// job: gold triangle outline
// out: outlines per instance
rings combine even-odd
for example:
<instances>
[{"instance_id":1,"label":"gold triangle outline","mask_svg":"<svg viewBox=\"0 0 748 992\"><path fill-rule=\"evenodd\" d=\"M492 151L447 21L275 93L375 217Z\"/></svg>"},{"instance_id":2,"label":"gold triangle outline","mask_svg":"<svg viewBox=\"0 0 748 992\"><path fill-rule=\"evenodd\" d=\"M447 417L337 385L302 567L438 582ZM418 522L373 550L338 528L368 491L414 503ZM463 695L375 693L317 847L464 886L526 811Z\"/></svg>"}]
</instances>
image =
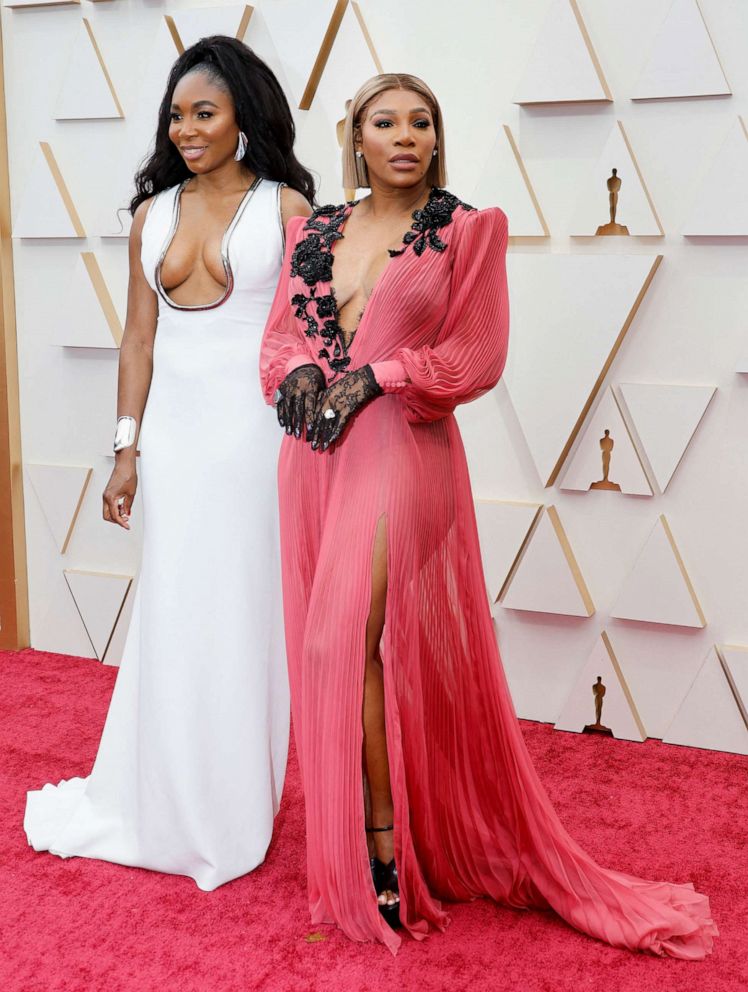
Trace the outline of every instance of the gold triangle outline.
<instances>
[{"instance_id":1,"label":"gold triangle outline","mask_svg":"<svg viewBox=\"0 0 748 992\"><path fill-rule=\"evenodd\" d=\"M496 601L502 603L518 572L522 562L534 538L542 517L542 509L546 511L574 582L582 600L588 617L594 615L596 611L591 595L556 508L553 504L545 506L541 504L524 540Z\"/></svg>"},{"instance_id":2,"label":"gold triangle outline","mask_svg":"<svg viewBox=\"0 0 748 992\"><path fill-rule=\"evenodd\" d=\"M124 331L102 272L94 252L82 252L81 256L91 283L117 349L121 346Z\"/></svg>"},{"instance_id":3,"label":"gold triangle outline","mask_svg":"<svg viewBox=\"0 0 748 992\"><path fill-rule=\"evenodd\" d=\"M707 626L707 621L684 561L673 535L668 521L664 513L660 515L659 519L670 545L683 579L700 620L702 628Z\"/></svg>"},{"instance_id":4,"label":"gold triangle outline","mask_svg":"<svg viewBox=\"0 0 748 992\"><path fill-rule=\"evenodd\" d=\"M29 468L35 465L52 468L68 468L85 469L86 473L76 504L71 517L65 537L59 551L60 555L65 555L72 537L93 472L93 467L73 465L52 465L48 463L34 462L29 464ZM32 487L36 493L43 514L51 534L56 543L56 539L49 522L42 498L33 480L33 474L30 473Z\"/></svg>"},{"instance_id":5,"label":"gold triangle outline","mask_svg":"<svg viewBox=\"0 0 748 992\"><path fill-rule=\"evenodd\" d=\"M662 528L667 540L683 581L699 620L699 627L703 630L707 625L707 621L684 561L665 514L663 512L658 518L639 550L633 565L625 577L611 608L611 615L614 619L629 620L644 623L663 623L668 626L666 621L639 619L635 617L620 617L614 611L622 593L639 564L642 554L653 537L659 524ZM692 624L674 625L689 628L694 628Z\"/></svg>"},{"instance_id":6,"label":"gold triangle outline","mask_svg":"<svg viewBox=\"0 0 748 992\"><path fill-rule=\"evenodd\" d=\"M112 573L108 573L77 569L64 569L63 574L67 586L95 656L100 662L104 662L133 583L133 576ZM107 578L128 579L127 584L113 623L105 646L101 656L99 656L72 588L67 578L68 574L81 574Z\"/></svg>"},{"instance_id":7,"label":"gold triangle outline","mask_svg":"<svg viewBox=\"0 0 748 992\"><path fill-rule=\"evenodd\" d=\"M40 141L40 147L46 162L74 229L77 237L85 238L86 234L71 196L49 143Z\"/></svg>"},{"instance_id":8,"label":"gold triangle outline","mask_svg":"<svg viewBox=\"0 0 748 992\"><path fill-rule=\"evenodd\" d=\"M622 121L618 119L616 122L628 151L632 161L649 206L655 220L661 236L665 234L656 209L632 146Z\"/></svg>"},{"instance_id":9,"label":"gold triangle outline","mask_svg":"<svg viewBox=\"0 0 748 992\"><path fill-rule=\"evenodd\" d=\"M715 650L737 705L748 731L748 701L744 701L739 691L726 657L723 651L726 649L737 650L748 654L748 647L740 645L719 645L715 644Z\"/></svg>"},{"instance_id":10,"label":"gold triangle outline","mask_svg":"<svg viewBox=\"0 0 748 992\"><path fill-rule=\"evenodd\" d=\"M647 738L648 734L645 728L629 686L617 657L609 636L606 630L602 630L600 635L605 647L614 670L617 676L626 700L636 724L641 734L643 740Z\"/></svg>"},{"instance_id":11,"label":"gold triangle outline","mask_svg":"<svg viewBox=\"0 0 748 992\"><path fill-rule=\"evenodd\" d=\"M175 46L179 55L182 55L186 49L181 37L173 15L165 14L164 19ZM254 12L254 6L245 3L237 30L234 36L236 39L242 41L247 30L252 16ZM193 8L186 8L184 12L187 13Z\"/></svg>"},{"instance_id":12,"label":"gold triangle outline","mask_svg":"<svg viewBox=\"0 0 748 992\"><path fill-rule=\"evenodd\" d=\"M528 508L535 507L535 512L520 543L513 560L503 580L498 593L492 600L494 604L499 603L504 593L510 578L516 570L519 558L522 554L529 536L535 527L543 508L543 504L528 501L487 499L477 498L475 503L509 506L520 506Z\"/></svg>"},{"instance_id":13,"label":"gold triangle outline","mask_svg":"<svg viewBox=\"0 0 748 992\"><path fill-rule=\"evenodd\" d=\"M746 730L748 730L748 723L743 716L742 709L735 696L736 688L724 665L719 646L715 642L709 648L701 663L696 671L685 692L680 698L673 717L665 729L662 739L664 743L672 744L667 739L674 724L679 717L684 706L694 689L697 682L704 671L713 651L722 670L742 718L746 724ZM674 745L693 747L698 745ZM736 753L734 752L721 752L725 753Z\"/></svg>"},{"instance_id":14,"label":"gold triangle outline","mask_svg":"<svg viewBox=\"0 0 748 992\"><path fill-rule=\"evenodd\" d=\"M545 484L546 488L554 485L570 451L583 425L619 350L658 269L664 256L660 254L654 257L652 264L615 340L596 380L592 387L579 415Z\"/></svg>"},{"instance_id":15,"label":"gold triangle outline","mask_svg":"<svg viewBox=\"0 0 748 992\"><path fill-rule=\"evenodd\" d=\"M617 387L621 395L621 401L618 405L625 423L627 417L629 418L641 451L649 466L648 472L640 456L640 461L654 490L664 493L669 486L684 458L718 390L718 386L710 386L713 391L691 433L664 489L661 489L649 459L646 447L640 436L636 420L626 401L622 387L626 385L652 385L666 387L672 385L685 385L681 383L638 383L630 382L618 383ZM633 434L629 432L633 439Z\"/></svg>"},{"instance_id":16,"label":"gold triangle outline","mask_svg":"<svg viewBox=\"0 0 748 992\"><path fill-rule=\"evenodd\" d=\"M640 103L670 100L685 100L697 98L700 96L721 96L732 95L733 91L728 79L721 59L717 49L700 5L699 0L694 0L704 28L728 89L729 94L708 94L676 96L654 97L632 97L632 102ZM664 19L654 38L653 44L656 44L660 32L664 26ZM653 53L650 51L649 57L642 72L646 71L649 61ZM669 15L671 7L665 15L665 20Z\"/></svg>"},{"instance_id":17,"label":"gold triangle outline","mask_svg":"<svg viewBox=\"0 0 748 992\"><path fill-rule=\"evenodd\" d=\"M320 47L299 104L299 109L304 110L310 109L326 67L345 13L349 3L361 28L364 39L371 54L378 73L382 73L383 69L358 3L353 0L337 0Z\"/></svg>"},{"instance_id":18,"label":"gold triangle outline","mask_svg":"<svg viewBox=\"0 0 748 992\"><path fill-rule=\"evenodd\" d=\"M583 17L575 0L568 0L584 43L605 96L581 100L574 100L512 101L522 106L536 106L550 103L554 105L574 105L580 103L594 103L613 102L613 97L604 74L601 63L594 47Z\"/></svg>"},{"instance_id":19,"label":"gold triangle outline","mask_svg":"<svg viewBox=\"0 0 748 992\"><path fill-rule=\"evenodd\" d=\"M95 54L117 110L119 118L125 118L124 112L113 84L112 80L90 23L88 19L84 17L82 21L87 33Z\"/></svg>"},{"instance_id":20,"label":"gold triangle outline","mask_svg":"<svg viewBox=\"0 0 748 992\"><path fill-rule=\"evenodd\" d=\"M541 237L550 237L551 234L520 152L517 144L509 125L503 124L503 129L507 139L538 219L544 231L544 235L523 236L516 238L510 237L510 242L523 241L530 238L535 239Z\"/></svg>"},{"instance_id":21,"label":"gold triangle outline","mask_svg":"<svg viewBox=\"0 0 748 992\"><path fill-rule=\"evenodd\" d=\"M613 101L613 97L604 74L603 70L590 36L587 27L576 0L568 0L571 6L580 31L604 93L607 101Z\"/></svg>"}]
</instances>

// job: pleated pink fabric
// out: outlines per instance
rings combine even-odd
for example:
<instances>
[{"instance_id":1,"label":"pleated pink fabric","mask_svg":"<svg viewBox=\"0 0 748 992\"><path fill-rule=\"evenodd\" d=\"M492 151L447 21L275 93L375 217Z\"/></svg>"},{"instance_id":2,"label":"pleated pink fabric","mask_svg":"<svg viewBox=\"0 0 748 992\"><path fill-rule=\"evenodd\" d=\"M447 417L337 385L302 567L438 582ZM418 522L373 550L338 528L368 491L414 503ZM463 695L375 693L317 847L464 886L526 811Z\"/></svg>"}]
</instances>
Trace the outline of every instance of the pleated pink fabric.
<instances>
[{"instance_id":1,"label":"pleated pink fabric","mask_svg":"<svg viewBox=\"0 0 748 992\"><path fill-rule=\"evenodd\" d=\"M508 301L505 270L507 221L500 209L473 211L459 206L436 231L443 250L427 245L419 256L412 244L391 260L376 285L347 354L350 370L371 363L386 390L353 418L341 440L322 454L294 436L283 439L279 468L284 603L293 718L306 800L309 899L313 923L335 923L353 940L380 940L395 953L402 939L379 915L368 863L362 791L362 711L365 629L370 603L372 548L378 520L385 517L388 554L388 593L383 644L388 748L395 810L395 845L404 929L418 940L449 922L442 902L488 897L514 907L552 908L572 926L611 945L689 959L703 959L717 933L707 899L690 885L647 881L597 866L573 840L557 818L526 751L501 664L485 589L467 465L453 409L496 385L505 363L508 335ZM334 380L308 301L332 294L330 280L313 286L291 271L295 248L311 233L302 218L292 222L281 280L266 329L261 358L261 383L268 403L291 367L314 361Z\"/></svg>"}]
</instances>

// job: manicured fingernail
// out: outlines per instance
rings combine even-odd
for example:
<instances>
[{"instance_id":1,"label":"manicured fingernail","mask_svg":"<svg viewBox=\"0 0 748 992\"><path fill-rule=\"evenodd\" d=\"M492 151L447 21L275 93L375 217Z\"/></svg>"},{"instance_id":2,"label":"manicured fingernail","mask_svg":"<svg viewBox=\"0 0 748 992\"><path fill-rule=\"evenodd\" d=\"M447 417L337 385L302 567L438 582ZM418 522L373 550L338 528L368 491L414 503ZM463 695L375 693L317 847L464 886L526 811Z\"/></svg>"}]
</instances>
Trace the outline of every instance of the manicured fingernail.
<instances>
[{"instance_id":1,"label":"manicured fingernail","mask_svg":"<svg viewBox=\"0 0 748 992\"><path fill-rule=\"evenodd\" d=\"M316 450L318 446L318 442L314 441L312 441L311 446L313 450Z\"/></svg>"},{"instance_id":2,"label":"manicured fingernail","mask_svg":"<svg viewBox=\"0 0 748 992\"><path fill-rule=\"evenodd\" d=\"M299 428L297 428L295 432L296 439L297 438L299 438L301 433L301 432Z\"/></svg>"}]
</instances>

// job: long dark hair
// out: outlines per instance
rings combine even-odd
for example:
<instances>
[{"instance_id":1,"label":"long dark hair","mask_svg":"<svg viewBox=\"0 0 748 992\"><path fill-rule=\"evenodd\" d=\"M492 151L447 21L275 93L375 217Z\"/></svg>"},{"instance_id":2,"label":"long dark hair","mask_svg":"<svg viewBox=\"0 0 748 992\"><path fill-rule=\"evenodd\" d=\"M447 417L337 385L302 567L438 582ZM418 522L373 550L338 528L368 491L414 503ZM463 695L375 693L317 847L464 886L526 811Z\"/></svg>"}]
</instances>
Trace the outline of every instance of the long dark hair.
<instances>
[{"instance_id":1,"label":"long dark hair","mask_svg":"<svg viewBox=\"0 0 748 992\"><path fill-rule=\"evenodd\" d=\"M294 153L295 127L287 99L273 72L250 48L234 38L217 35L204 38L184 51L172 67L159 111L154 150L135 176L135 194L129 206L131 214L146 199L181 182L192 174L169 137L170 116L174 90L183 76L198 68L229 93L233 100L237 125L248 137L248 146L242 163L257 176L285 183L305 196L310 203L315 203L315 186L312 174L300 164Z\"/></svg>"}]
</instances>

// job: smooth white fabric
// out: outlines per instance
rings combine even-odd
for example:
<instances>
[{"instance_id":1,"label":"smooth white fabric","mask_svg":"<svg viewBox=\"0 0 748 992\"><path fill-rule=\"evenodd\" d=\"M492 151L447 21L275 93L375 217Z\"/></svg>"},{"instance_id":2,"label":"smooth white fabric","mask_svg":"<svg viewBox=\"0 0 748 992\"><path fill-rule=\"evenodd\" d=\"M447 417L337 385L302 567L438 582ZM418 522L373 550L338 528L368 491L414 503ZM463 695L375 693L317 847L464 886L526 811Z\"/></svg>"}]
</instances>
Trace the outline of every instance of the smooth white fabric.
<instances>
[{"instance_id":1,"label":"smooth white fabric","mask_svg":"<svg viewBox=\"0 0 748 992\"><path fill-rule=\"evenodd\" d=\"M133 512L143 512L145 530L141 573L126 647L95 765L89 779L71 779L28 794L25 827L31 846L62 856L83 856L192 877L201 889L210 890L255 868L265 857L284 780L289 732L289 704L283 633L277 521L276 466L282 432L260 393L257 370L261 337L280 270L283 248L277 183L261 181L238 221L228 247L235 283L232 295L216 310L176 311L160 299L152 382L140 436L139 492ZM155 290L155 269L171 225L176 187L155 197L144 225L141 256L146 277Z\"/></svg>"}]
</instances>

